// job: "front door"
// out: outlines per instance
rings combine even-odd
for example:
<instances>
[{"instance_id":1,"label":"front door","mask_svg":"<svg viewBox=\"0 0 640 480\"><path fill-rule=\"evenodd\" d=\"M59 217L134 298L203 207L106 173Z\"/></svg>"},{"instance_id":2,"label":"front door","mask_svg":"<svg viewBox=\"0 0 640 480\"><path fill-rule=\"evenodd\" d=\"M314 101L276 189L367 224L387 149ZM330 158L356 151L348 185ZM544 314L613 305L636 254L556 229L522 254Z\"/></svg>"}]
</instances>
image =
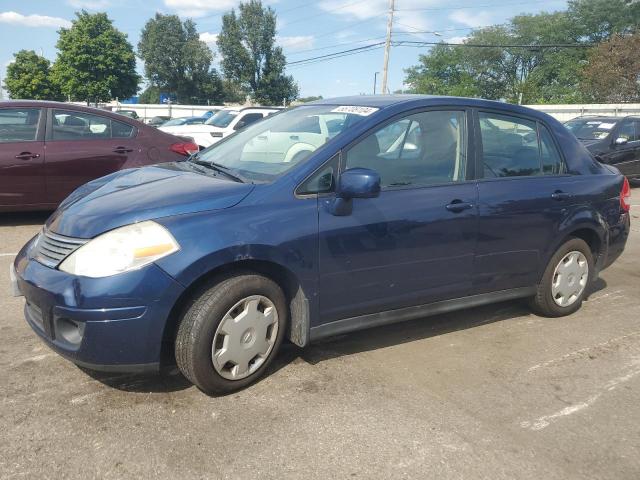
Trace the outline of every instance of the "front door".
<instances>
[{"instance_id":1,"label":"front door","mask_svg":"<svg viewBox=\"0 0 640 480\"><path fill-rule=\"evenodd\" d=\"M471 287L477 222L477 190L474 181L467 181L468 125L466 112L462 110L443 111L430 110L398 119L369 135L345 151L342 156L343 168L366 167L380 173L382 190L378 198L352 200L352 209L349 215L337 216L331 212L332 195L319 198L319 261L320 317L322 323L360 315L421 304L466 295Z\"/></svg>"},{"instance_id":2,"label":"front door","mask_svg":"<svg viewBox=\"0 0 640 480\"><path fill-rule=\"evenodd\" d=\"M46 143L47 156L46 161L46 179L48 202L58 204L74 190L85 183L121 169L139 151L134 137L136 129L129 124L113 120L108 117L74 110L52 109L50 117Z\"/></svg>"},{"instance_id":3,"label":"front door","mask_svg":"<svg viewBox=\"0 0 640 480\"><path fill-rule=\"evenodd\" d=\"M0 108L0 207L6 208L21 207L32 207L46 203L43 164L45 158L44 143L44 121L41 122L42 109L36 108L15 108Z\"/></svg>"},{"instance_id":4,"label":"front door","mask_svg":"<svg viewBox=\"0 0 640 480\"><path fill-rule=\"evenodd\" d=\"M613 133L612 151L607 154L608 159L608 163L618 168L621 173L629 177L636 177L640 176L640 120L631 118L627 118L621 122Z\"/></svg>"}]
</instances>

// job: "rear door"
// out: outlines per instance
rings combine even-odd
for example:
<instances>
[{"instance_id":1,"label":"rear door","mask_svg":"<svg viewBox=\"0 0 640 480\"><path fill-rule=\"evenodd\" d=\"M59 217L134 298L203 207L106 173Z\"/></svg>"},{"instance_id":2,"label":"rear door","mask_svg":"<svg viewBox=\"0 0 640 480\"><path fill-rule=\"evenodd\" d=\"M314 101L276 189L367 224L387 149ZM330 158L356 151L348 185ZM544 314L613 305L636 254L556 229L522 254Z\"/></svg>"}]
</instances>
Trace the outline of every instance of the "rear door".
<instances>
[{"instance_id":1,"label":"rear door","mask_svg":"<svg viewBox=\"0 0 640 480\"><path fill-rule=\"evenodd\" d=\"M129 160L133 160L139 151L135 138L137 129L127 123L114 120L108 117L82 111L59 109L50 109L46 141L47 156L45 164L47 196L50 203L58 204L80 185L97 178L121 169Z\"/></svg>"},{"instance_id":2,"label":"rear door","mask_svg":"<svg viewBox=\"0 0 640 480\"><path fill-rule=\"evenodd\" d=\"M14 107L10 108L0 108L0 207L28 207L46 203L44 174L43 167L45 158L44 143L44 118L43 109L28 107Z\"/></svg>"},{"instance_id":3,"label":"rear door","mask_svg":"<svg viewBox=\"0 0 640 480\"><path fill-rule=\"evenodd\" d=\"M556 143L547 128L533 119L487 111L479 111L476 117L478 145L478 160L476 168L482 177L478 180L479 202L479 227L477 253L475 263L475 288L477 293L482 293L534 285L537 281L537 275L541 259L549 245L553 243L569 205L579 200L579 186L573 176L565 175L565 166Z\"/></svg>"}]
</instances>

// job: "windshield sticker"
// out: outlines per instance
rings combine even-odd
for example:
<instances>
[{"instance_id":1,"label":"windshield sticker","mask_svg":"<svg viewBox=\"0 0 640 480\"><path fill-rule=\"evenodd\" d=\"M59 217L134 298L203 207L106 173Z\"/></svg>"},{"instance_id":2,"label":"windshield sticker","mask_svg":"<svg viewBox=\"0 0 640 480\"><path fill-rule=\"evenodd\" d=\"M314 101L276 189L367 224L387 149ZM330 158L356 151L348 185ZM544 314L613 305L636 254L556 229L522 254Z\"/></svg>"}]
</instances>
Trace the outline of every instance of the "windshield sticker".
<instances>
[{"instance_id":1,"label":"windshield sticker","mask_svg":"<svg viewBox=\"0 0 640 480\"><path fill-rule=\"evenodd\" d=\"M615 125L615 123L601 123L598 128L603 129L609 130L613 128Z\"/></svg>"},{"instance_id":2,"label":"windshield sticker","mask_svg":"<svg viewBox=\"0 0 640 480\"><path fill-rule=\"evenodd\" d=\"M331 111L333 113L342 113L353 114L361 116L368 116L376 112L378 108L371 107L357 106L341 106L336 108Z\"/></svg>"}]
</instances>

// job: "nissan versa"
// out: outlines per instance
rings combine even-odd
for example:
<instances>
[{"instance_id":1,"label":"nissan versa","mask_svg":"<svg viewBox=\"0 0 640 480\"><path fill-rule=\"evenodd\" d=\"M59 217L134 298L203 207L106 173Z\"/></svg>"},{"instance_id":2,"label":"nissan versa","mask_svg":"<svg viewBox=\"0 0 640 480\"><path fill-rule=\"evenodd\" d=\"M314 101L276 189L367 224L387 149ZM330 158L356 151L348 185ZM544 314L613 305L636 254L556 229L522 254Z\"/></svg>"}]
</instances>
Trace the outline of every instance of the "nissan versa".
<instances>
[{"instance_id":1,"label":"nissan versa","mask_svg":"<svg viewBox=\"0 0 640 480\"><path fill-rule=\"evenodd\" d=\"M362 96L316 102L281 112L242 130L184 161L121 171L86 184L70 195L47 221L42 231L19 252L11 272L16 293L26 298L25 315L30 326L52 348L81 367L108 370L149 370L174 360L184 375L206 393L225 392L246 386L264 373L285 338L300 346L330 335L508 299L527 298L535 311L549 317L568 315L579 308L591 281L623 252L630 226L628 181L614 168L597 162L566 127L547 115L518 106L473 99L415 96Z\"/></svg>"}]
</instances>

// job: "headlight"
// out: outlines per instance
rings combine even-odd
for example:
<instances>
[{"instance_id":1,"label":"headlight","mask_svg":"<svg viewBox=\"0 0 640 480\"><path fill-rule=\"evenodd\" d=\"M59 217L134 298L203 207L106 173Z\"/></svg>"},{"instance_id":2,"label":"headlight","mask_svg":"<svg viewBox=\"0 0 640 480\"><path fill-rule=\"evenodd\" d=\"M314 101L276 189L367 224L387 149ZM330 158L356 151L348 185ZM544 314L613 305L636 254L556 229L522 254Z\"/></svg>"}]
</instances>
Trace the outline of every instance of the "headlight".
<instances>
[{"instance_id":1,"label":"headlight","mask_svg":"<svg viewBox=\"0 0 640 480\"><path fill-rule=\"evenodd\" d=\"M105 233L91 240L75 251L60 264L59 269L71 274L96 278L109 276L140 268L179 250L179 246L171 234L162 226L152 221L145 221L140 223L124 226Z\"/></svg>"}]
</instances>

